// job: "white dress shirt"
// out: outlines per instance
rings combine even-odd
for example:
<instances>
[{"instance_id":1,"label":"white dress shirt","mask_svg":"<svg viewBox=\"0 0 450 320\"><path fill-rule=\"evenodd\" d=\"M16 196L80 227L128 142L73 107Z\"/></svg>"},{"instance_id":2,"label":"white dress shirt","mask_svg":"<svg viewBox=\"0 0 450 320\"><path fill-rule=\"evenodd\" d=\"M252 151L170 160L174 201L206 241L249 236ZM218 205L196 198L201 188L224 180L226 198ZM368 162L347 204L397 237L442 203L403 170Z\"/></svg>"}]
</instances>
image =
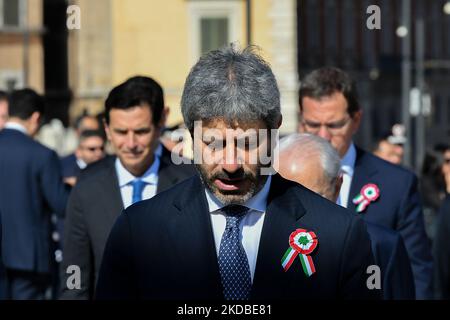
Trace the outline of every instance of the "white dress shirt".
<instances>
[{"instance_id":1,"label":"white dress shirt","mask_svg":"<svg viewBox=\"0 0 450 320\"><path fill-rule=\"evenodd\" d=\"M352 142L349 148L344 156L341 160L341 171L343 175L343 181L337 202L337 204L347 208L348 206L349 197L351 184L353 177L356 158L356 148Z\"/></svg>"},{"instance_id":2,"label":"white dress shirt","mask_svg":"<svg viewBox=\"0 0 450 320\"><path fill-rule=\"evenodd\" d=\"M267 199L270 187L271 180L271 176L269 176L263 188L254 196L242 205L250 209L248 213L245 215L240 224L240 231L242 244L246 253L249 264L252 282L253 281L259 245L266 209L267 203ZM225 215L221 210L225 205L220 202L209 190L205 188L206 196L210 213L217 255L219 255L220 245L226 225L226 219Z\"/></svg>"},{"instance_id":3,"label":"white dress shirt","mask_svg":"<svg viewBox=\"0 0 450 320\"><path fill-rule=\"evenodd\" d=\"M83 160L80 158L76 158L76 162L79 168L82 169L86 168L87 167L87 163Z\"/></svg>"},{"instance_id":4,"label":"white dress shirt","mask_svg":"<svg viewBox=\"0 0 450 320\"><path fill-rule=\"evenodd\" d=\"M122 198L124 208L126 208L132 204L132 200L133 188L132 184L133 180L139 178L146 183L142 192L142 200L148 199L156 195L158 180L158 172L160 164L160 158L162 154L162 147L160 144L155 151L154 156L154 160L152 164L144 174L140 177L136 177L129 172L122 164L118 157L115 162L115 167L118 178L119 186Z\"/></svg>"},{"instance_id":5,"label":"white dress shirt","mask_svg":"<svg viewBox=\"0 0 450 320\"><path fill-rule=\"evenodd\" d=\"M28 135L27 129L22 125L18 123L14 122L7 122L4 128L15 130L16 130L23 133L23 134Z\"/></svg>"}]
</instances>

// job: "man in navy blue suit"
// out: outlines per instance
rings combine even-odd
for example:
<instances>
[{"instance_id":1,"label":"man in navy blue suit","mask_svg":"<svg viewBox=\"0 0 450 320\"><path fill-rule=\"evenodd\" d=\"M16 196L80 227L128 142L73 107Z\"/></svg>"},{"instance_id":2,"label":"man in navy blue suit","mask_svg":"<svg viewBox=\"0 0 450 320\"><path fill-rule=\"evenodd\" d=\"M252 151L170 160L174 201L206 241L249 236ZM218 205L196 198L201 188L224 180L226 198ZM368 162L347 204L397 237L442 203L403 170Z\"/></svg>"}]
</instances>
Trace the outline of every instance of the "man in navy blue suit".
<instances>
[{"instance_id":1,"label":"man in navy blue suit","mask_svg":"<svg viewBox=\"0 0 450 320\"><path fill-rule=\"evenodd\" d=\"M369 238L362 220L355 215L299 185L273 173L271 166L278 129L282 122L279 91L274 75L265 61L250 47L242 51L230 46L204 55L191 71L186 81L181 103L184 121L194 140L194 162L198 171L197 175L148 200L130 206L118 218L110 234L104 253L95 296L100 299L203 299L224 300L271 299L302 299L333 298L361 299L379 298L380 290L369 290L367 269L373 262Z\"/></svg>"},{"instance_id":2,"label":"man in navy blue suit","mask_svg":"<svg viewBox=\"0 0 450 320\"><path fill-rule=\"evenodd\" d=\"M291 134L280 141L279 161L278 172L285 178L299 183L333 202L337 200L342 182L342 176L340 172L340 158L335 149L325 140L317 136L309 134ZM393 300L415 299L414 281L410 263L404 243L399 233L382 226L368 222L365 223L370 237L375 261L380 269L381 287L384 300Z\"/></svg>"},{"instance_id":3,"label":"man in navy blue suit","mask_svg":"<svg viewBox=\"0 0 450 320\"><path fill-rule=\"evenodd\" d=\"M105 156L105 140L106 138L102 132L98 130L85 130L80 133L78 146L74 153L61 159L62 173L64 178L77 178L82 170L88 165L101 159Z\"/></svg>"},{"instance_id":4,"label":"man in navy blue suit","mask_svg":"<svg viewBox=\"0 0 450 320\"><path fill-rule=\"evenodd\" d=\"M329 141L338 152L341 159L341 168L343 175L343 182L337 203L359 214L366 220L397 231L402 235L412 266L416 290L416 296L419 300L432 298L432 268L431 247L424 228L424 221L418 189L416 176L408 170L399 166L389 163L357 147L353 142L353 136L357 131L361 121L362 111L357 98L356 87L350 76L338 68L326 67L314 71L305 77L301 83L299 94L300 112L301 119L299 125L299 131L317 135Z\"/></svg>"},{"instance_id":5,"label":"man in navy blue suit","mask_svg":"<svg viewBox=\"0 0 450 320\"><path fill-rule=\"evenodd\" d=\"M52 211L63 216L68 195L68 188L64 185L58 157L55 152L33 140L33 136L37 133L44 110L44 99L31 89L25 89L12 92L9 102L10 118L5 127L0 133L0 206L3 236L2 243L2 253L7 275L8 299L43 299L50 280L50 266L51 262L50 249L50 218Z\"/></svg>"}]
</instances>

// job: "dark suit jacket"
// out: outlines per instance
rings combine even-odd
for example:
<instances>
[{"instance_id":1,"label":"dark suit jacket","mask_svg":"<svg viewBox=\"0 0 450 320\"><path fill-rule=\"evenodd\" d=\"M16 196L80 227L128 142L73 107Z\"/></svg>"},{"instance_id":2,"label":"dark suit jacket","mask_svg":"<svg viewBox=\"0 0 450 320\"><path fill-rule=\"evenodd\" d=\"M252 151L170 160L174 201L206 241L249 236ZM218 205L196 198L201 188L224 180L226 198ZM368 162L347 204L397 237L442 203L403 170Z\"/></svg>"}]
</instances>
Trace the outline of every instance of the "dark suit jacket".
<instances>
[{"instance_id":1,"label":"dark suit jacket","mask_svg":"<svg viewBox=\"0 0 450 320\"><path fill-rule=\"evenodd\" d=\"M124 208L119 187L115 164L116 157L108 157L93 164L82 171L78 182L72 191L69 200L64 231L64 244L63 261L61 267L61 284L62 288L61 299L93 299L93 293L105 245L109 234L115 221ZM196 171L192 165L175 165L171 162L170 153L167 149L163 148L159 170L157 192L160 192L193 175ZM78 265L81 270L81 290L69 290L66 285L66 278L71 275L66 273L68 265Z\"/></svg>"},{"instance_id":2,"label":"dark suit jacket","mask_svg":"<svg viewBox=\"0 0 450 320\"><path fill-rule=\"evenodd\" d=\"M78 166L77 161L75 154L71 154L61 159L62 170L62 174L64 178L69 177L78 177L82 169Z\"/></svg>"},{"instance_id":3,"label":"dark suit jacket","mask_svg":"<svg viewBox=\"0 0 450 320\"><path fill-rule=\"evenodd\" d=\"M105 250L97 288L97 299L223 299L220 276L209 211L203 185L198 175L151 199L130 206L118 219L111 233ZM368 290L366 268L373 263L370 241L363 222L355 215L299 185L277 175L272 178L265 217L259 245L257 261L251 295L251 299L289 299L342 298L370 298L381 294L378 290ZM298 228L303 228L315 232L318 238L318 246L311 255L317 272L310 277L305 277L298 257L286 273L280 262L289 245L289 235Z\"/></svg>"},{"instance_id":4,"label":"dark suit jacket","mask_svg":"<svg viewBox=\"0 0 450 320\"><path fill-rule=\"evenodd\" d=\"M397 232L381 226L372 223L366 222L367 230L371 240L375 263L380 267L381 271L383 298L386 300L411 300L415 299L415 291L414 280L412 272L411 265L402 237Z\"/></svg>"},{"instance_id":5,"label":"dark suit jacket","mask_svg":"<svg viewBox=\"0 0 450 320\"><path fill-rule=\"evenodd\" d=\"M438 219L436 236L435 236L433 244L435 267L435 291L437 299L450 299L450 195L447 195L443 204L439 212Z\"/></svg>"},{"instance_id":6,"label":"dark suit jacket","mask_svg":"<svg viewBox=\"0 0 450 320\"><path fill-rule=\"evenodd\" d=\"M5 129L0 132L0 209L2 216L3 231L2 252L6 268L39 273L50 273L51 252L50 247L51 213L56 213L63 217L69 190L63 183L59 160L55 152L47 148L35 141L30 137L16 130Z\"/></svg>"},{"instance_id":7,"label":"dark suit jacket","mask_svg":"<svg viewBox=\"0 0 450 320\"><path fill-rule=\"evenodd\" d=\"M0 300L4 300L8 298L7 290L6 271L3 264L2 252L1 248L2 240L2 230L1 215L1 211L0 214Z\"/></svg>"},{"instance_id":8,"label":"dark suit jacket","mask_svg":"<svg viewBox=\"0 0 450 320\"><path fill-rule=\"evenodd\" d=\"M423 215L417 185L417 178L413 173L399 166L394 165L357 148L357 157L348 202L348 209L356 213L356 208L351 199L359 194L363 186L369 183L375 183L380 188L380 196L376 202L371 203L361 215L367 221L398 231L403 238L412 266L415 283L416 295L417 299L427 299L432 298L432 268L431 245L425 232Z\"/></svg>"}]
</instances>

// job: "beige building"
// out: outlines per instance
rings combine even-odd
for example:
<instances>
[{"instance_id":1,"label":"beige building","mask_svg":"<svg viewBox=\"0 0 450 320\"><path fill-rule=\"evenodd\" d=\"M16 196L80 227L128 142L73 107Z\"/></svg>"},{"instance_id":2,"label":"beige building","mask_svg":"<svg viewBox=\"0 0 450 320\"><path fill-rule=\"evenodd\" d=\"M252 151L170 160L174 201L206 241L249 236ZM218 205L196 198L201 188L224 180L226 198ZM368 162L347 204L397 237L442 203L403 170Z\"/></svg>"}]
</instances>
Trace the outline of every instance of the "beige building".
<instances>
[{"instance_id":1,"label":"beige building","mask_svg":"<svg viewBox=\"0 0 450 320\"><path fill-rule=\"evenodd\" d=\"M80 29L69 31L69 63L70 85L75 98L71 110L71 115L76 116L86 107L94 113L101 111L104 99L111 87L136 74L148 75L156 79L165 89L166 103L171 109L168 125L173 125L182 121L179 104L185 79L191 67L203 53L231 42L238 42L243 46L247 44L247 1L243 0L74 0L69 3L80 8ZM296 59L296 0L252 0L250 4L250 21L251 42L261 47L263 56L270 62L277 77L282 94L282 108L284 119L283 131L295 130L297 101L296 91L298 86Z\"/></svg>"},{"instance_id":2,"label":"beige building","mask_svg":"<svg viewBox=\"0 0 450 320\"><path fill-rule=\"evenodd\" d=\"M30 87L43 94L44 88L44 75L43 71L44 67L42 38L43 28L42 0L0 0L0 90L9 90L26 86Z\"/></svg>"}]
</instances>

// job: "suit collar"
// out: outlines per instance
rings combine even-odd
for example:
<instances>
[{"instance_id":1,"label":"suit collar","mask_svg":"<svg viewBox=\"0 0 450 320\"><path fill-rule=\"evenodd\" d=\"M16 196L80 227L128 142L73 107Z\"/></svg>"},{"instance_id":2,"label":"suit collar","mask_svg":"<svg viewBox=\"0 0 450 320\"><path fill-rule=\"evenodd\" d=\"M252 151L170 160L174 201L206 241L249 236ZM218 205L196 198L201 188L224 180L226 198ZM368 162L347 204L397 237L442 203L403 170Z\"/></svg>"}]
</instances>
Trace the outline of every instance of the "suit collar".
<instances>
[{"instance_id":1,"label":"suit collar","mask_svg":"<svg viewBox=\"0 0 450 320\"><path fill-rule=\"evenodd\" d=\"M176 165L174 165L171 159L171 152L161 144L161 152L159 168L158 172L158 176L157 193L159 193L164 190L165 190L174 185L180 181L180 177L178 169Z\"/></svg>"},{"instance_id":2,"label":"suit collar","mask_svg":"<svg viewBox=\"0 0 450 320\"><path fill-rule=\"evenodd\" d=\"M111 209L107 211L113 221L118 217L120 213L123 209L123 203L118 180L117 173L115 167L115 163L116 157L112 156L114 157L109 157L104 160L105 169L104 174L99 177L99 182L102 186L101 191L99 190L104 197L103 202L109 204L110 208Z\"/></svg>"}]
</instances>

